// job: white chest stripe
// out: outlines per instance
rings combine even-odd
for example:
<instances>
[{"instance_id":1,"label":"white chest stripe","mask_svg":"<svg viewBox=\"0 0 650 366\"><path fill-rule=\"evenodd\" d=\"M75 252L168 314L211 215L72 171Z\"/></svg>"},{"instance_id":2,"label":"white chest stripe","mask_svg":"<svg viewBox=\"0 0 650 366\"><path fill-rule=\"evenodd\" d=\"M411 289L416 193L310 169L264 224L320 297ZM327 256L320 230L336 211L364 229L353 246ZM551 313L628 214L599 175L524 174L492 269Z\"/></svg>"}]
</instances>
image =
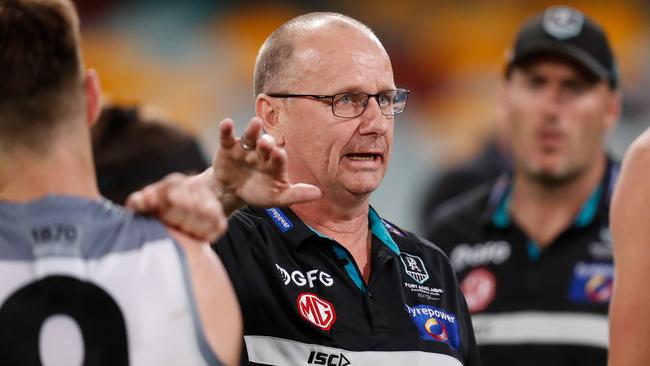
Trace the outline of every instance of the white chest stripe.
<instances>
[{"instance_id":1,"label":"white chest stripe","mask_svg":"<svg viewBox=\"0 0 650 366\"><path fill-rule=\"evenodd\" d=\"M587 313L553 312L534 312L518 312L494 314L479 314L471 316L478 345L521 344L546 344L590 346L608 348L608 321L606 316Z\"/></svg>"},{"instance_id":2,"label":"white chest stripe","mask_svg":"<svg viewBox=\"0 0 650 366\"><path fill-rule=\"evenodd\" d=\"M449 355L416 351L373 351L355 352L337 348L327 347L267 336L245 336L245 343L250 361L264 364L288 366L322 365L351 366L403 365L414 366L434 365L439 366L463 366L460 361ZM319 359L325 361L317 361Z\"/></svg>"}]
</instances>

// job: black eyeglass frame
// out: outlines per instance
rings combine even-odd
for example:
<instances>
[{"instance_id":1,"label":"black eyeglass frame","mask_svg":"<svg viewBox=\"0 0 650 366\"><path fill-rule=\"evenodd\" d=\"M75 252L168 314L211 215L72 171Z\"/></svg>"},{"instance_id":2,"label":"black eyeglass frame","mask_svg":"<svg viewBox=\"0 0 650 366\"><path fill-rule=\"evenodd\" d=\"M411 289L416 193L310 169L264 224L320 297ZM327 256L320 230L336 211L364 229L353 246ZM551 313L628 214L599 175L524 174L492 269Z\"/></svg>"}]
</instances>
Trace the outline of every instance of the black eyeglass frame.
<instances>
[{"instance_id":1,"label":"black eyeglass frame","mask_svg":"<svg viewBox=\"0 0 650 366\"><path fill-rule=\"evenodd\" d=\"M382 91L376 94L371 94L360 92L347 92L337 93L333 95L300 94L270 93L264 93L269 96L276 98L283 98L306 97L313 98L322 101L326 99L330 99L330 104L333 115L340 118L355 118L364 113L368 106L370 98L375 98L380 108L381 113L385 116L393 116L402 113L406 108L408 97L410 90L401 88L391 89ZM349 94L360 95L366 95L367 97L364 107L359 114L352 116L341 116L335 113L334 108L334 101L337 96L344 96ZM378 97L387 92L391 92L392 91L398 92L403 91L405 95L404 107L399 112L392 114L386 114L382 109Z\"/></svg>"}]
</instances>

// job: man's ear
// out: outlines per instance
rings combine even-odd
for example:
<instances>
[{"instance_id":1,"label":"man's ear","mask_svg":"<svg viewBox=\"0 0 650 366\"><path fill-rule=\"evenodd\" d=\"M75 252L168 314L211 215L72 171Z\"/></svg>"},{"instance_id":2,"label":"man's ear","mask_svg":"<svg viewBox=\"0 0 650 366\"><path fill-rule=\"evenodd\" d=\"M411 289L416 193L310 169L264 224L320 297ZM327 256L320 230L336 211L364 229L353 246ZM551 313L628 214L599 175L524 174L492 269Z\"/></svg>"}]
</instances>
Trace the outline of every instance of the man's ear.
<instances>
[{"instance_id":1,"label":"man's ear","mask_svg":"<svg viewBox=\"0 0 650 366\"><path fill-rule=\"evenodd\" d=\"M101 87L98 73L93 69L88 69L84 77L84 86L86 101L86 119L88 126L92 126L97 120L101 111Z\"/></svg>"},{"instance_id":2,"label":"man's ear","mask_svg":"<svg viewBox=\"0 0 650 366\"><path fill-rule=\"evenodd\" d=\"M276 141L279 146L284 146L284 127L280 119L280 101L265 94L259 94L256 99L256 114L263 122L263 127L266 133L269 133Z\"/></svg>"},{"instance_id":3,"label":"man's ear","mask_svg":"<svg viewBox=\"0 0 650 366\"><path fill-rule=\"evenodd\" d=\"M608 130L613 128L617 123L620 118L622 111L622 93L618 90L612 90L608 96L607 107L605 116L606 118L606 127Z\"/></svg>"},{"instance_id":4,"label":"man's ear","mask_svg":"<svg viewBox=\"0 0 650 366\"><path fill-rule=\"evenodd\" d=\"M498 106L497 111L498 115L498 119L502 121L507 121L510 108L512 93L512 81L510 77L507 77L502 80L498 94Z\"/></svg>"}]
</instances>

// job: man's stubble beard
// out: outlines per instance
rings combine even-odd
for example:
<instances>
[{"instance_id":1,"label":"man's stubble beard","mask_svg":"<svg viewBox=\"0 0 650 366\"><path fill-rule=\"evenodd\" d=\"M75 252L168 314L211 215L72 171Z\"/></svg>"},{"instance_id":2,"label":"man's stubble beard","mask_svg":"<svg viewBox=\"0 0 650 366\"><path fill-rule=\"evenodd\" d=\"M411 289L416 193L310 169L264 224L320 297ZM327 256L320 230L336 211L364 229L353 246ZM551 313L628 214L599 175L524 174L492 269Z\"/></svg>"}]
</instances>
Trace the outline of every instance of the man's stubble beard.
<instances>
[{"instance_id":1,"label":"man's stubble beard","mask_svg":"<svg viewBox=\"0 0 650 366\"><path fill-rule=\"evenodd\" d=\"M537 183L550 189L556 189L560 187L565 186L577 180L587 172L589 166L576 166L570 167L559 172L543 171L539 171L525 166L523 168L523 172L527 180Z\"/></svg>"}]
</instances>

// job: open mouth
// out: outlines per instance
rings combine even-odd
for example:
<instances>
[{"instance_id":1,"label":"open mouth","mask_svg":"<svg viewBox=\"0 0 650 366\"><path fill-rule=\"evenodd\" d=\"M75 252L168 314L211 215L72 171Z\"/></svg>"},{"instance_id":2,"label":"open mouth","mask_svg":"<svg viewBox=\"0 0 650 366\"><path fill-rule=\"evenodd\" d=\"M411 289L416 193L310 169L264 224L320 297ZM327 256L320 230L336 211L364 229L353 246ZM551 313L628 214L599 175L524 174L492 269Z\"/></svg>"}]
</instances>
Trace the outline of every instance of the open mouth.
<instances>
[{"instance_id":1,"label":"open mouth","mask_svg":"<svg viewBox=\"0 0 650 366\"><path fill-rule=\"evenodd\" d=\"M382 157L380 153L350 153L345 155L345 157L351 160L356 161L374 161L378 160Z\"/></svg>"}]
</instances>

